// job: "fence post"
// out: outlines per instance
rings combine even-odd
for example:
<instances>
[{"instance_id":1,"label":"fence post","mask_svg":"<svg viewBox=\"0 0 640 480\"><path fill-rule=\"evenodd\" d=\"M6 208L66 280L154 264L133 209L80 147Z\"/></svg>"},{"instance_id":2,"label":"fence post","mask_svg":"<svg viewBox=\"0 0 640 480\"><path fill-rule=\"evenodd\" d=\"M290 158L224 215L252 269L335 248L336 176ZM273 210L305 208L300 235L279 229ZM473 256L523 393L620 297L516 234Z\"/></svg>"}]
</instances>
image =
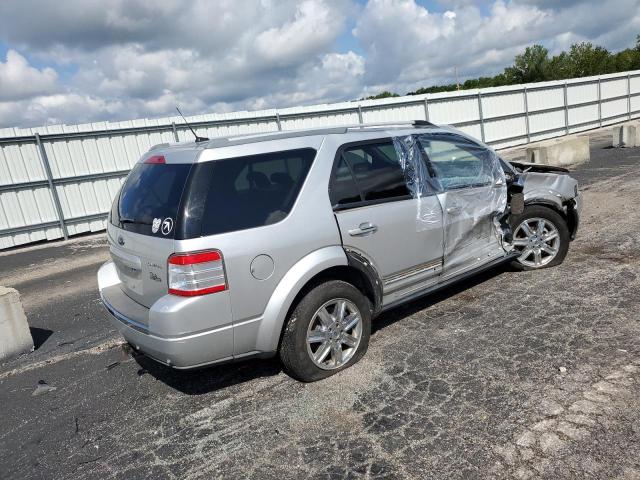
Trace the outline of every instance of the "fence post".
<instances>
[{"instance_id":1,"label":"fence post","mask_svg":"<svg viewBox=\"0 0 640 480\"><path fill-rule=\"evenodd\" d=\"M363 120L362 108L360 104L358 104L358 109L357 107L359 122L359 124L363 124L364 123Z\"/></svg>"},{"instance_id":2,"label":"fence post","mask_svg":"<svg viewBox=\"0 0 640 480\"><path fill-rule=\"evenodd\" d=\"M283 130L282 129L280 117L279 113L276 111L275 115L276 119L277 126L279 131Z\"/></svg>"},{"instance_id":3,"label":"fence post","mask_svg":"<svg viewBox=\"0 0 640 480\"><path fill-rule=\"evenodd\" d=\"M528 101L528 93L526 85L523 90L524 96L525 119L525 120L527 143L531 143L530 130L529 114Z\"/></svg>"},{"instance_id":4,"label":"fence post","mask_svg":"<svg viewBox=\"0 0 640 480\"><path fill-rule=\"evenodd\" d=\"M602 107L601 86L601 78L599 77L598 76L597 87L598 110L598 117L599 127L602 127Z\"/></svg>"},{"instance_id":5,"label":"fence post","mask_svg":"<svg viewBox=\"0 0 640 480\"><path fill-rule=\"evenodd\" d=\"M631 96L630 73L628 73L627 76L627 98L628 116L629 121L631 118Z\"/></svg>"},{"instance_id":6,"label":"fence post","mask_svg":"<svg viewBox=\"0 0 640 480\"><path fill-rule=\"evenodd\" d=\"M430 121L428 104L428 100L426 96L424 99L424 100L425 120L428 122Z\"/></svg>"},{"instance_id":7,"label":"fence post","mask_svg":"<svg viewBox=\"0 0 640 480\"><path fill-rule=\"evenodd\" d=\"M177 144L179 141L179 139L175 122L172 122L172 129L175 141Z\"/></svg>"},{"instance_id":8,"label":"fence post","mask_svg":"<svg viewBox=\"0 0 640 480\"><path fill-rule=\"evenodd\" d=\"M481 135L481 139L483 143L487 143L485 141L484 118L483 115L482 102L481 91L478 91L478 103L479 115L480 123Z\"/></svg>"},{"instance_id":9,"label":"fence post","mask_svg":"<svg viewBox=\"0 0 640 480\"><path fill-rule=\"evenodd\" d=\"M568 97L567 90L568 92L567 82L565 81L563 90L564 98L564 103L565 125L565 132L568 136L569 132L569 128L568 107Z\"/></svg>"},{"instance_id":10,"label":"fence post","mask_svg":"<svg viewBox=\"0 0 640 480\"><path fill-rule=\"evenodd\" d=\"M51 170L46 151L42 143L39 133L35 133L35 137L45 172L47 177L49 188L51 192L61 229L65 240L69 237L66 225L64 221L64 217L57 191L54 184Z\"/></svg>"}]
</instances>

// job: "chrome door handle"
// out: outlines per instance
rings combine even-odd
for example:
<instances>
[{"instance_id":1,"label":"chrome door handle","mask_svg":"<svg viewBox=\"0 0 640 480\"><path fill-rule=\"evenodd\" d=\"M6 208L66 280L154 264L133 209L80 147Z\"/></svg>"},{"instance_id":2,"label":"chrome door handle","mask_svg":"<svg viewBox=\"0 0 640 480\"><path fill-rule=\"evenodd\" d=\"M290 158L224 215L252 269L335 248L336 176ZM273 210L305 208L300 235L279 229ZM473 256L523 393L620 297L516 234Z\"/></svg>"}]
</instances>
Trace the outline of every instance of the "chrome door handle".
<instances>
[{"instance_id":1,"label":"chrome door handle","mask_svg":"<svg viewBox=\"0 0 640 480\"><path fill-rule=\"evenodd\" d=\"M451 206L453 207L448 207L446 210L447 213L451 215L455 215L459 214L462 210L462 207L458 206Z\"/></svg>"},{"instance_id":2,"label":"chrome door handle","mask_svg":"<svg viewBox=\"0 0 640 480\"><path fill-rule=\"evenodd\" d=\"M376 232L378 228L377 226L369 222L363 222L356 228L348 231L349 235L354 236L364 236L372 234Z\"/></svg>"}]
</instances>

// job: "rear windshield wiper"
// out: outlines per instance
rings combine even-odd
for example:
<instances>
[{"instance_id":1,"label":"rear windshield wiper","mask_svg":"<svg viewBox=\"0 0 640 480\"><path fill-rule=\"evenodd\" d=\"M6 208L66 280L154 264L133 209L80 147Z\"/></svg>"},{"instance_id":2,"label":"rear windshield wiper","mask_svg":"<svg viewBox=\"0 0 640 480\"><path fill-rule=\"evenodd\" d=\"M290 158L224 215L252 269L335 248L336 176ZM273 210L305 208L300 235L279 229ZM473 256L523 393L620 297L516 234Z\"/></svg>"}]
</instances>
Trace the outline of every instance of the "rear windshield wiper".
<instances>
[{"instance_id":1,"label":"rear windshield wiper","mask_svg":"<svg viewBox=\"0 0 640 480\"><path fill-rule=\"evenodd\" d=\"M120 223L123 224L133 224L150 225L150 223L137 220L129 219L120 219Z\"/></svg>"}]
</instances>

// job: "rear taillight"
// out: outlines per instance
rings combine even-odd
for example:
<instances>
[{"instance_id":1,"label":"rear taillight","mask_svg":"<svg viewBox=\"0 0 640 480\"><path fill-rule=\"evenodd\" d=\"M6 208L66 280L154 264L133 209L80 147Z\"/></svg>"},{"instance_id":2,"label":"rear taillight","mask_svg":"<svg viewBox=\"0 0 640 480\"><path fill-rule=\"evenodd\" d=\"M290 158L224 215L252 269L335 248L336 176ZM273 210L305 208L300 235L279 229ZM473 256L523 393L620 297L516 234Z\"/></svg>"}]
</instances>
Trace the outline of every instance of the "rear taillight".
<instances>
[{"instance_id":1,"label":"rear taillight","mask_svg":"<svg viewBox=\"0 0 640 480\"><path fill-rule=\"evenodd\" d=\"M215 250L201 252L173 254L168 258L168 293L183 296L198 296L223 291L227 289L223 260L221 253Z\"/></svg>"}]
</instances>

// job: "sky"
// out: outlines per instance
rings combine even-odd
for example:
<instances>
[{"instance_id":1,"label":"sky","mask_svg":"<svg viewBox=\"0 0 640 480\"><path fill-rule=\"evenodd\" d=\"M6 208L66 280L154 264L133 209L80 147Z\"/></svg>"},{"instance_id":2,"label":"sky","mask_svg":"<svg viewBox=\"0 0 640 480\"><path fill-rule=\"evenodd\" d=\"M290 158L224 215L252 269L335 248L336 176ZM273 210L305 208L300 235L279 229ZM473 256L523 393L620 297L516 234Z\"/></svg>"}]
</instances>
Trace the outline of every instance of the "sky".
<instances>
[{"instance_id":1,"label":"sky","mask_svg":"<svg viewBox=\"0 0 640 480\"><path fill-rule=\"evenodd\" d=\"M152 118L173 115L177 104L188 115L308 105L356 99L388 90L403 94L423 86L454 82L455 67L461 79L500 73L527 45L542 43L554 54L577 42L590 41L614 51L633 46L640 31L640 0L222 0L1 0L0 5L0 128Z\"/></svg>"}]
</instances>

